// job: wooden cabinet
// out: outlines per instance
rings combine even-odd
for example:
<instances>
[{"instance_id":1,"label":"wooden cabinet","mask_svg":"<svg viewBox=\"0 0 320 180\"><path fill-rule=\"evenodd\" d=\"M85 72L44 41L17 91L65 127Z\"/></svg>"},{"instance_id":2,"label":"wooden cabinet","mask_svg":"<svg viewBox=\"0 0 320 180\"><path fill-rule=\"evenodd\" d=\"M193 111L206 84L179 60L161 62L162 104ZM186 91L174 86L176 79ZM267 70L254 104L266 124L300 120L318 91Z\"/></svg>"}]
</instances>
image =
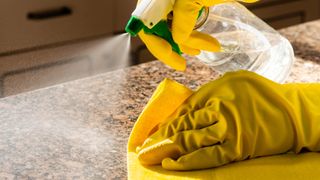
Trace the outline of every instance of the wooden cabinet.
<instances>
[{"instance_id":1,"label":"wooden cabinet","mask_svg":"<svg viewBox=\"0 0 320 180\"><path fill-rule=\"evenodd\" d=\"M112 34L114 30L113 25L114 23L115 5L114 1L108 0L96 0L92 2L89 0L54 0L56 1L48 0L1 0L0 5L0 54L33 48L35 47L66 42L106 34Z\"/></svg>"},{"instance_id":2,"label":"wooden cabinet","mask_svg":"<svg viewBox=\"0 0 320 180\"><path fill-rule=\"evenodd\" d=\"M302 23L308 21L314 20L320 18L320 0L262 0L256 3L247 5L250 10L266 22L276 29L282 28L293 25Z\"/></svg>"}]
</instances>

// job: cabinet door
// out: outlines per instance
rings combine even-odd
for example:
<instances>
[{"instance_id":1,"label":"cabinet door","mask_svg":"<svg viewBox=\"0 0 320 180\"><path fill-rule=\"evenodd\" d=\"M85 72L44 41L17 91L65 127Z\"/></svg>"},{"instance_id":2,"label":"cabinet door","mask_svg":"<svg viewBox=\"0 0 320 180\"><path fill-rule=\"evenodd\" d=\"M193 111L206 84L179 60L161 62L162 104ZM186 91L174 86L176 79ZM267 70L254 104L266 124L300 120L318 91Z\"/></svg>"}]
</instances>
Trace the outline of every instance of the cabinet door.
<instances>
[{"instance_id":1,"label":"cabinet door","mask_svg":"<svg viewBox=\"0 0 320 180\"><path fill-rule=\"evenodd\" d=\"M113 30L114 1L108 0L97 0L93 1L89 0L27 0L1 0L0 5L0 54L6 52L10 52L23 49L29 49L35 47L64 42L106 34L111 34Z\"/></svg>"},{"instance_id":2,"label":"cabinet door","mask_svg":"<svg viewBox=\"0 0 320 180\"><path fill-rule=\"evenodd\" d=\"M282 28L293 25L320 18L320 0L297 0L293 1L281 0L263 0L253 4L247 4L248 8L254 12L254 13L276 29Z\"/></svg>"}]
</instances>

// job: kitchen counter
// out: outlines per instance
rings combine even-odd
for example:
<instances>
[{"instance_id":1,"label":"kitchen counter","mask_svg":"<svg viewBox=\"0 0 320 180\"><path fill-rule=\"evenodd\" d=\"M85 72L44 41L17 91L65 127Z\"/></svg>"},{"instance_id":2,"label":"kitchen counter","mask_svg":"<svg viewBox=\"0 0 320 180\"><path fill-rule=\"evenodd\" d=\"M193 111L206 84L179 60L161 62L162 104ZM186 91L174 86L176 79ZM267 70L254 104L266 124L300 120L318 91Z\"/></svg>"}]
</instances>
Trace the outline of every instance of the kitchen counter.
<instances>
[{"instance_id":1,"label":"kitchen counter","mask_svg":"<svg viewBox=\"0 0 320 180\"><path fill-rule=\"evenodd\" d=\"M168 77L178 81L193 89L197 88L198 86L218 77L218 73L201 64L195 60L190 60L186 73L175 72L156 61L87 78L66 83L51 87L0 99L0 179L126 179L126 145L129 134L139 114L158 84L163 78ZM320 32L320 20L281 30L280 32L292 42L297 54L297 61L287 82L320 82Z\"/></svg>"}]
</instances>

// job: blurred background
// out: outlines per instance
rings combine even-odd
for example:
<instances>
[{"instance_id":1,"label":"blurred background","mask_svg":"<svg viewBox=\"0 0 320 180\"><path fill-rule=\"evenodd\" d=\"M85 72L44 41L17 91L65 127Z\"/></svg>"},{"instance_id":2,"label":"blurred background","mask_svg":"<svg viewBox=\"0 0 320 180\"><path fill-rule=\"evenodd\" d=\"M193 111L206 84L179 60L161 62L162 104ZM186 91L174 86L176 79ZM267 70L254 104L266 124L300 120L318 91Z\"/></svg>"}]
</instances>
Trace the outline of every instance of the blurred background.
<instances>
[{"instance_id":1,"label":"blurred background","mask_svg":"<svg viewBox=\"0 0 320 180\"><path fill-rule=\"evenodd\" d=\"M4 97L61 83L98 74L125 67L154 60L155 59L148 51L138 38L132 38L130 50L130 58L129 62L120 64L116 63L118 57L113 55L121 53L122 45L111 47L105 44L112 37L124 33L124 28L129 17L136 4L135 0L26 0L0 0L0 97ZM276 29L287 27L320 18L320 0L262 0L258 3L247 6L258 16Z\"/></svg>"}]
</instances>

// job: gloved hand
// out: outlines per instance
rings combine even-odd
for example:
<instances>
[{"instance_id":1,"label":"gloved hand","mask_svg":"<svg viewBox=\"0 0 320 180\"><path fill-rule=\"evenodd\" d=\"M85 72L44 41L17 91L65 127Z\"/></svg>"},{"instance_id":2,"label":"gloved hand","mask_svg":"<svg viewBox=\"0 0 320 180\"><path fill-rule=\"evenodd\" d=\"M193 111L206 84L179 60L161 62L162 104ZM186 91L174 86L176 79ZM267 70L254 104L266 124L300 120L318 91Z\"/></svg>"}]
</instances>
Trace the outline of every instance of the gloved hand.
<instances>
[{"instance_id":1,"label":"gloved hand","mask_svg":"<svg viewBox=\"0 0 320 180\"><path fill-rule=\"evenodd\" d=\"M178 44L182 52L191 55L198 55L201 50L216 52L220 50L220 45L218 41L209 35L198 32L193 30L197 20L199 12L203 7L207 7L212 6L216 4L233 1L234 0L176 0L174 5L173 12L172 33L174 41ZM139 36L146 45L150 52L157 58L161 61L168 65L177 70L183 71L186 67L186 63L185 59L175 52L172 49L171 45L165 40L161 38L154 35L147 34L142 31L139 34ZM258 0L238 0L244 2L255 2Z\"/></svg>"},{"instance_id":2,"label":"gloved hand","mask_svg":"<svg viewBox=\"0 0 320 180\"><path fill-rule=\"evenodd\" d=\"M222 78L211 82L203 86L186 100L165 123L159 126L158 130L146 139L142 146L137 148L138 156L141 163L148 165L162 164L163 168L170 170L191 170L217 167L234 161L238 161L261 156L271 155L293 151L297 153L304 149L315 151L320 151L320 84L294 84L280 85L251 72L245 71L240 71L225 74Z\"/></svg>"}]
</instances>

